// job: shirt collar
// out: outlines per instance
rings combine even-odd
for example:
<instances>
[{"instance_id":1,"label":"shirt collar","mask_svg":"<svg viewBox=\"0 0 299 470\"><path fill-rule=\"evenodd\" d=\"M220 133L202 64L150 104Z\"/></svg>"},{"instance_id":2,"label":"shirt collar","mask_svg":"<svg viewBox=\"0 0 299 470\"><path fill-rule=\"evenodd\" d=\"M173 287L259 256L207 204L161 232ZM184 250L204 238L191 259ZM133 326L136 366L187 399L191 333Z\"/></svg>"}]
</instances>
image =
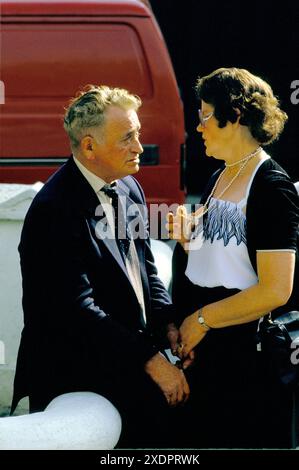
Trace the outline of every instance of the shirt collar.
<instances>
[{"instance_id":1,"label":"shirt collar","mask_svg":"<svg viewBox=\"0 0 299 470\"><path fill-rule=\"evenodd\" d=\"M76 158L73 155L74 161L80 171L86 179L97 195L101 189L102 189L104 185L109 184L101 178L90 171Z\"/></svg>"}]
</instances>

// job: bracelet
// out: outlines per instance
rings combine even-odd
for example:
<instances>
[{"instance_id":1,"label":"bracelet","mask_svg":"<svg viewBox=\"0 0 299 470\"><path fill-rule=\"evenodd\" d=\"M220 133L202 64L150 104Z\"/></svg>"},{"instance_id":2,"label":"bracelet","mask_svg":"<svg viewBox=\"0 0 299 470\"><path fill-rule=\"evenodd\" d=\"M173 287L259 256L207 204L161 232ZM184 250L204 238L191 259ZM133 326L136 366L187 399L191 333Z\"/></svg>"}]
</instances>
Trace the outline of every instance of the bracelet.
<instances>
[{"instance_id":1,"label":"bracelet","mask_svg":"<svg viewBox=\"0 0 299 470\"><path fill-rule=\"evenodd\" d=\"M208 331L212 328L205 322L205 320L202 314L202 308L200 308L198 312L198 321L201 326L207 331Z\"/></svg>"}]
</instances>

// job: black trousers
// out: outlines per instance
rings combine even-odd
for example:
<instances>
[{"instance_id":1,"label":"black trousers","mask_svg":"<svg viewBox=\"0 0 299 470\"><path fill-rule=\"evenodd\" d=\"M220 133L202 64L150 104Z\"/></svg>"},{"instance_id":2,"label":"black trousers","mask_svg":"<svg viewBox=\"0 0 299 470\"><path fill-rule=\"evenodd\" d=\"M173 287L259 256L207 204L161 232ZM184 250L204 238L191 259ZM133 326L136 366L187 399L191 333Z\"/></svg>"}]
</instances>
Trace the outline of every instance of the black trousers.
<instances>
[{"instance_id":1,"label":"black trousers","mask_svg":"<svg viewBox=\"0 0 299 470\"><path fill-rule=\"evenodd\" d=\"M181 442L179 433L178 410L169 406L161 390L145 372L141 371L138 375L134 374L115 377L106 382L106 387L101 386L101 394L107 397L116 407L120 413L122 420L122 432L116 448L137 449L157 449L180 448Z\"/></svg>"}]
</instances>

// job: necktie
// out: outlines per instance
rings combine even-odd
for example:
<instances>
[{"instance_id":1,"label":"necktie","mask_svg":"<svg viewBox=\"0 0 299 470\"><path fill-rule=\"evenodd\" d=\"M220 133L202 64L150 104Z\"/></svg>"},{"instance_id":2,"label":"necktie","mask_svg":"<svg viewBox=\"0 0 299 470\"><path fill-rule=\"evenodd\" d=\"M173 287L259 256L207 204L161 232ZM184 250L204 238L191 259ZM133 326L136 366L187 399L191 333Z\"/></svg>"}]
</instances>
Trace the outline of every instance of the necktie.
<instances>
[{"instance_id":1,"label":"necktie","mask_svg":"<svg viewBox=\"0 0 299 470\"><path fill-rule=\"evenodd\" d=\"M117 192L114 186L106 184L101 190L111 199L114 214L115 230L115 237L121 254L124 260L126 259L130 244L130 238L126 218Z\"/></svg>"},{"instance_id":2,"label":"necktie","mask_svg":"<svg viewBox=\"0 0 299 470\"><path fill-rule=\"evenodd\" d=\"M135 291L140 307L140 320L143 327L146 325L146 318L144 300L142 282L140 272L139 260L133 242L131 245L131 238L129 229L126 218L123 211L122 205L114 184L110 185L106 184L101 190L109 197L111 198L112 205L114 212L115 234L116 241L120 252L123 259L132 285Z\"/></svg>"}]
</instances>

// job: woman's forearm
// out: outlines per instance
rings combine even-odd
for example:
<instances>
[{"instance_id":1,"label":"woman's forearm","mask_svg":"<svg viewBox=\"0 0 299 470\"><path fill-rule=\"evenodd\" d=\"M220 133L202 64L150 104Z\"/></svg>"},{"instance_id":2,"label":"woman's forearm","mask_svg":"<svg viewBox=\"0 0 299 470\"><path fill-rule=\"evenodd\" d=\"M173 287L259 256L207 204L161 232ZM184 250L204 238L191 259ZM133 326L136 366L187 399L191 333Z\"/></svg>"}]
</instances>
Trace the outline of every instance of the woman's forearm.
<instances>
[{"instance_id":1,"label":"woman's forearm","mask_svg":"<svg viewBox=\"0 0 299 470\"><path fill-rule=\"evenodd\" d=\"M255 285L232 296L220 301L204 306L202 312L206 322L211 328L221 328L233 325L241 324L256 320L267 313L284 304L278 296L276 298L275 293L264 288L258 284Z\"/></svg>"}]
</instances>

